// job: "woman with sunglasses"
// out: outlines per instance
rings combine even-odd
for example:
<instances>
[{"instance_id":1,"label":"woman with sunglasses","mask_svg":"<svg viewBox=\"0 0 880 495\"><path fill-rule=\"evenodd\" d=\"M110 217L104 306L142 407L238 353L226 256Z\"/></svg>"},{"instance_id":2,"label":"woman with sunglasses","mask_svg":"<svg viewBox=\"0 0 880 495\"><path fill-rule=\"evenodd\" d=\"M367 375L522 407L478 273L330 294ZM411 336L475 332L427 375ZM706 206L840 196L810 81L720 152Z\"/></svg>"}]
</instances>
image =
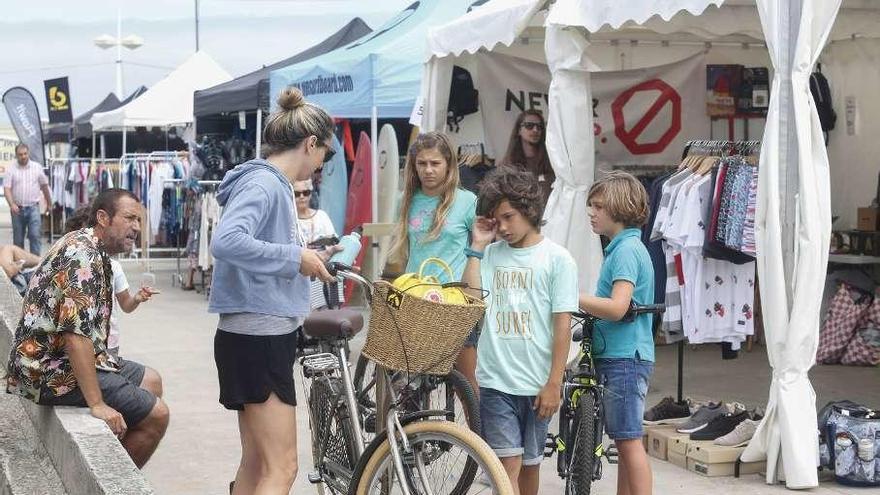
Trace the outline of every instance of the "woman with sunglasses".
<instances>
[{"instance_id":1,"label":"woman with sunglasses","mask_svg":"<svg viewBox=\"0 0 880 495\"><path fill-rule=\"evenodd\" d=\"M536 110L526 110L519 115L513 128L506 153L499 164L522 168L531 172L538 178L538 184L541 189L544 205L546 205L555 177L546 148L545 137L546 124L542 114Z\"/></svg>"},{"instance_id":2,"label":"woman with sunglasses","mask_svg":"<svg viewBox=\"0 0 880 495\"><path fill-rule=\"evenodd\" d=\"M308 248L297 220L293 183L310 177L332 154L333 120L323 109L305 101L299 88L287 88L278 99L279 109L268 117L263 133L265 159L249 160L228 172L219 187L217 198L224 211L212 240L211 250L215 260L209 311L220 315L214 342L214 353L219 382L220 402L225 408L237 411L242 453L232 490L234 495L258 493L288 494L297 473L297 446L296 399L292 369L295 361L296 331L310 311L310 277L333 281L323 264L336 250L317 252Z\"/></svg>"},{"instance_id":3,"label":"woman with sunglasses","mask_svg":"<svg viewBox=\"0 0 880 495\"><path fill-rule=\"evenodd\" d=\"M317 248L319 247L313 244L320 240L333 237L337 234L330 218L325 211L311 207L314 203L312 200L315 195L314 179L298 181L293 184L295 200L299 225L307 246ZM311 285L311 310L324 309L328 304L327 298L324 293L324 283L319 280L312 280ZM343 289L342 284L336 284L338 291L338 303L344 302Z\"/></svg>"}]
</instances>

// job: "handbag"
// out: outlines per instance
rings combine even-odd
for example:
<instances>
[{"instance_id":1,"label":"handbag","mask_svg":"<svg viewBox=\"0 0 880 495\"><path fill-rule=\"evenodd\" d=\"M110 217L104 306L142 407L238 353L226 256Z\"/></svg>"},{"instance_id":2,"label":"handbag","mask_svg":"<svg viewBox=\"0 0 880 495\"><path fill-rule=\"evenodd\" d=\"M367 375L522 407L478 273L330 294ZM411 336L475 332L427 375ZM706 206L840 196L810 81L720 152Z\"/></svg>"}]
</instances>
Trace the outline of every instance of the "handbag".
<instances>
[{"instance_id":1,"label":"handbag","mask_svg":"<svg viewBox=\"0 0 880 495\"><path fill-rule=\"evenodd\" d=\"M835 364L839 363L855 333L858 325L868 305L861 303L861 299L854 300L852 291L848 285L842 283L830 303L827 318L821 330L816 359L817 363L828 364Z\"/></svg>"},{"instance_id":2,"label":"handbag","mask_svg":"<svg viewBox=\"0 0 880 495\"><path fill-rule=\"evenodd\" d=\"M834 472L836 481L842 484L854 486L880 486L880 413L862 406L852 407L844 405L833 404L825 428L828 452L830 456L828 465Z\"/></svg>"},{"instance_id":3,"label":"handbag","mask_svg":"<svg viewBox=\"0 0 880 495\"><path fill-rule=\"evenodd\" d=\"M464 305L468 304L468 300L461 288L462 284L455 281L452 271L448 264L439 258L428 258L421 263L418 273L407 273L396 278L392 284L394 288L400 291L420 298L439 303ZM449 283L441 283L437 277L432 275L425 275L425 270L430 265L439 266L449 279Z\"/></svg>"}]
</instances>

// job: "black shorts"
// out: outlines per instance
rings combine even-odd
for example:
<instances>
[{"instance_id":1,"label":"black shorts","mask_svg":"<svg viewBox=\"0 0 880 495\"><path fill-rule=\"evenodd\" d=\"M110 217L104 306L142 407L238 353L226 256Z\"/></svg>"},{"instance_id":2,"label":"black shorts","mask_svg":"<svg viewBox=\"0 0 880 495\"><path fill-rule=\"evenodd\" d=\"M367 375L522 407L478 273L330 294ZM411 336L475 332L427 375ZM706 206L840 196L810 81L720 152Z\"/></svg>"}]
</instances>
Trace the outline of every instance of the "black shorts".
<instances>
[{"instance_id":1,"label":"black shorts","mask_svg":"<svg viewBox=\"0 0 880 495\"><path fill-rule=\"evenodd\" d=\"M157 399L152 393L140 387L145 374L145 368L142 364L132 361L118 358L119 366L119 372L112 372L101 370L96 370L99 387L101 391L104 403L122 414L127 426L131 428L137 425L152 411ZM79 387L59 397L50 397L46 394L40 394L46 397L41 397L40 404L45 405L70 406L87 407L86 402Z\"/></svg>"},{"instance_id":2,"label":"black shorts","mask_svg":"<svg viewBox=\"0 0 880 495\"><path fill-rule=\"evenodd\" d=\"M226 408L232 410L243 410L245 404L262 403L268 399L270 392L274 392L281 401L296 407L296 401L293 369L297 352L297 332L282 335L264 336L252 336L228 332L218 329L215 335L214 346L215 363L217 368L220 392L219 402Z\"/></svg>"}]
</instances>

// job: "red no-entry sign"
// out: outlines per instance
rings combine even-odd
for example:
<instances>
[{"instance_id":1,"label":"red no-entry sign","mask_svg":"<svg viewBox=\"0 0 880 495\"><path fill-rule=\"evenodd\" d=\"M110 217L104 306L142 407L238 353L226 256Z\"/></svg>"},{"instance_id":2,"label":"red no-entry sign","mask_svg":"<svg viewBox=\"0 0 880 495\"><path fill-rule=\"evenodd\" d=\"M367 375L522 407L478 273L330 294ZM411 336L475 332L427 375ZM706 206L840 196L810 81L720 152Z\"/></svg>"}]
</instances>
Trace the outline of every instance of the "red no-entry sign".
<instances>
[{"instance_id":1,"label":"red no-entry sign","mask_svg":"<svg viewBox=\"0 0 880 495\"><path fill-rule=\"evenodd\" d=\"M660 79L652 79L633 86L622 93L613 101L611 107L615 130L615 135L632 154L637 155L660 153L668 146L681 130L681 97L675 89ZM638 121L630 129L626 128L623 111L625 106L636 93L643 91L659 91L659 96ZM672 104L671 121L669 127L656 142L638 143L637 141L641 134L667 104Z\"/></svg>"}]
</instances>

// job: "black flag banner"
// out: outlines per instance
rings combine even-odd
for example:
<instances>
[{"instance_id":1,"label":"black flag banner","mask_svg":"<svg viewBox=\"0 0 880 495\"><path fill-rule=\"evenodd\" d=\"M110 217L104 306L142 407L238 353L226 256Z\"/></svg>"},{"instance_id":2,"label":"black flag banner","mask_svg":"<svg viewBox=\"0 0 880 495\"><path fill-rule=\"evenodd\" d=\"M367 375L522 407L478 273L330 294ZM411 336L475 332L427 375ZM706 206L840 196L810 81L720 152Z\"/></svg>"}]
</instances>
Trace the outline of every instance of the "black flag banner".
<instances>
[{"instance_id":1,"label":"black flag banner","mask_svg":"<svg viewBox=\"0 0 880 495\"><path fill-rule=\"evenodd\" d=\"M68 77L63 77L44 81L49 121L50 124L63 123L68 123L72 122L72 113Z\"/></svg>"},{"instance_id":2,"label":"black flag banner","mask_svg":"<svg viewBox=\"0 0 880 495\"><path fill-rule=\"evenodd\" d=\"M10 120L20 140L29 147L30 159L45 166L42 129L37 105L33 96L27 89L20 87L13 87L4 93L2 99Z\"/></svg>"}]
</instances>

